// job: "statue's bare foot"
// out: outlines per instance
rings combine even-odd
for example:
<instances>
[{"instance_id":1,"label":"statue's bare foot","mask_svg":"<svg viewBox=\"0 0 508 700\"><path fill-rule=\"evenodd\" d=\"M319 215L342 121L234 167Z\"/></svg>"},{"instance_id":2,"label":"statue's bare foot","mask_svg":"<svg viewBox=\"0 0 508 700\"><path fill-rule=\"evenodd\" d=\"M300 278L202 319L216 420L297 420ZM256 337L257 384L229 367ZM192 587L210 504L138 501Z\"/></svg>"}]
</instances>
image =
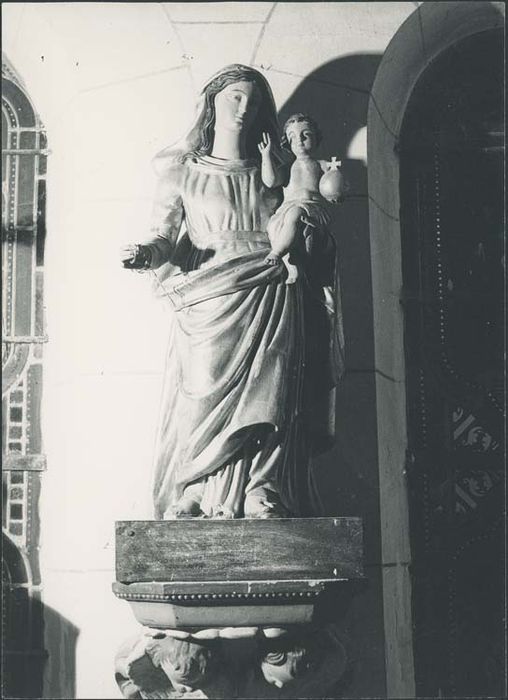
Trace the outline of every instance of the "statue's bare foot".
<instances>
[{"instance_id":1,"label":"statue's bare foot","mask_svg":"<svg viewBox=\"0 0 508 700\"><path fill-rule=\"evenodd\" d=\"M284 518L289 517L289 514L287 510L282 504L275 494L268 497L251 497L247 496L244 505L244 518L259 519Z\"/></svg>"},{"instance_id":2,"label":"statue's bare foot","mask_svg":"<svg viewBox=\"0 0 508 700\"><path fill-rule=\"evenodd\" d=\"M285 264L287 271L286 285L290 285L295 283L298 278L298 270L296 266L286 261Z\"/></svg>"},{"instance_id":3,"label":"statue's bare foot","mask_svg":"<svg viewBox=\"0 0 508 700\"><path fill-rule=\"evenodd\" d=\"M172 518L182 518L199 517L203 516L200 506L200 503L187 496L183 496L171 509Z\"/></svg>"},{"instance_id":4,"label":"statue's bare foot","mask_svg":"<svg viewBox=\"0 0 508 700\"><path fill-rule=\"evenodd\" d=\"M225 519L227 520L236 518L234 512L230 509L220 504L212 509L212 513L211 517L215 519Z\"/></svg>"},{"instance_id":5,"label":"statue's bare foot","mask_svg":"<svg viewBox=\"0 0 508 700\"><path fill-rule=\"evenodd\" d=\"M290 262L290 254L288 253L282 257L282 262L285 267L287 275L285 282L287 286L288 285L294 284L298 278L298 270L297 266Z\"/></svg>"}]
</instances>

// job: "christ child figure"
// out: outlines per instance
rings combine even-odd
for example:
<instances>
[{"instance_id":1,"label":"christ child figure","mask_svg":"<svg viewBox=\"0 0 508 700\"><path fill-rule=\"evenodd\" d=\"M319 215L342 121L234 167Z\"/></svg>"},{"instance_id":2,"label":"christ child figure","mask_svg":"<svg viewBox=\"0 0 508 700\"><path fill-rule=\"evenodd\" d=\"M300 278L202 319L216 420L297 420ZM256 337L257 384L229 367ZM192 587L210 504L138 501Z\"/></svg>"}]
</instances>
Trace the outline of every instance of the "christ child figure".
<instances>
[{"instance_id":1,"label":"christ child figure","mask_svg":"<svg viewBox=\"0 0 508 700\"><path fill-rule=\"evenodd\" d=\"M281 145L290 148L295 158L286 177L286 183L284 187L284 202L270 219L267 230L271 245L271 250L265 261L268 265L278 265L281 261L285 264L288 274L286 282L290 284L296 281L298 274L296 266L289 262L290 251L296 244L299 231L303 233L307 253L311 252L313 231L326 227L330 219L324 205L325 199L331 202L339 202L343 194L344 184L342 175L338 169L340 162L333 158L331 162L315 159L314 152L321 139L320 131L314 120L306 114L298 113L289 117L284 126ZM264 184L269 187L274 187L276 169L271 154L271 141L268 134L263 134L263 141L257 145L262 156L261 175Z\"/></svg>"}]
</instances>

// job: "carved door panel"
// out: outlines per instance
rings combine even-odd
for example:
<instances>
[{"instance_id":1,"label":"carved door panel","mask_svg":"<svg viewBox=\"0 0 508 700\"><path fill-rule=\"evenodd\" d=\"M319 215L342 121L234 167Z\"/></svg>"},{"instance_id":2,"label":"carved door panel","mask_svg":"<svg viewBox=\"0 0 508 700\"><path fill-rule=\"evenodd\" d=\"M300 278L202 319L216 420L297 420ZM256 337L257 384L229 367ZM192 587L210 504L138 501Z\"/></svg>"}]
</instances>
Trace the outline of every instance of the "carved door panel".
<instances>
[{"instance_id":1,"label":"carved door panel","mask_svg":"<svg viewBox=\"0 0 508 700\"><path fill-rule=\"evenodd\" d=\"M401 183L405 327L408 415L408 477L412 556L414 637L417 695L442 696L503 695L504 669L504 425L504 354L503 53L502 39L492 32L455 47L427 71L414 94L405 119L401 149Z\"/></svg>"}]
</instances>

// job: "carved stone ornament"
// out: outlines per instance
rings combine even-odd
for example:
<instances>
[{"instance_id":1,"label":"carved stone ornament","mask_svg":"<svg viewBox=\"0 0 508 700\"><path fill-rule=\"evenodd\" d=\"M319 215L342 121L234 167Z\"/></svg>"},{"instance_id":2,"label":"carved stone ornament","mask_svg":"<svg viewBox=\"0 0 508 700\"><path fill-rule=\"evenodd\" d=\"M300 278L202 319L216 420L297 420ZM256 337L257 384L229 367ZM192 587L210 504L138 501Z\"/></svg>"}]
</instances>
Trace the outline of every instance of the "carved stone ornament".
<instances>
[{"instance_id":1,"label":"carved stone ornament","mask_svg":"<svg viewBox=\"0 0 508 700\"><path fill-rule=\"evenodd\" d=\"M327 586L341 587L348 581L362 579L362 524L359 518L302 518L274 520L222 520L202 519L163 521L128 521L116 523L117 582L112 585L115 595L129 603L137 620L145 627L145 633L122 647L117 658L116 677L125 697L278 697L287 685L288 698L305 691L304 697L317 697L339 680L345 668L345 651L337 629L332 624L321 628L312 623L316 605Z\"/></svg>"},{"instance_id":2,"label":"carved stone ornament","mask_svg":"<svg viewBox=\"0 0 508 700\"><path fill-rule=\"evenodd\" d=\"M128 640L119 651L115 660L116 679L124 698L171 698L175 697L222 698L321 697L340 680L346 668L346 655L343 644L333 626L329 626L320 630L309 626L297 629L266 629L256 628L204 629L193 633L176 630L157 631L146 628L141 635Z\"/></svg>"}]
</instances>

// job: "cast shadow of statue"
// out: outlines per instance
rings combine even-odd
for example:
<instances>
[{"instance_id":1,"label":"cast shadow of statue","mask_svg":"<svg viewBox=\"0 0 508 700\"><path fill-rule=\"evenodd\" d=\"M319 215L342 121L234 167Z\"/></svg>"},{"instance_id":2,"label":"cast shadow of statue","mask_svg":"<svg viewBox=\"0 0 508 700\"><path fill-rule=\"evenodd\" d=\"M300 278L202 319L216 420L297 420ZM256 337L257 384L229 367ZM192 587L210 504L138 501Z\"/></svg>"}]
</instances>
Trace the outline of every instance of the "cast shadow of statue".
<instances>
[{"instance_id":1,"label":"cast shadow of statue","mask_svg":"<svg viewBox=\"0 0 508 700\"><path fill-rule=\"evenodd\" d=\"M76 650L79 633L79 629L67 619L54 609L41 603L44 625L46 649L48 658L44 669L46 697L57 698L76 698Z\"/></svg>"},{"instance_id":2,"label":"cast shadow of statue","mask_svg":"<svg viewBox=\"0 0 508 700\"><path fill-rule=\"evenodd\" d=\"M10 538L3 532L2 542L2 697L29 698L49 697L56 698L75 698L76 664L76 647L79 630L68 620L55 610L42 602L35 587L40 578L32 576L28 560Z\"/></svg>"},{"instance_id":3,"label":"cast shadow of statue","mask_svg":"<svg viewBox=\"0 0 508 700\"><path fill-rule=\"evenodd\" d=\"M320 158L338 157L342 162L342 169L349 186L343 203L330 207L331 218L330 229L335 238L338 252L338 275L340 282L345 341L345 375L336 393L336 416L335 441L330 450L319 457L315 465L323 509L314 515L354 515L369 520L377 507L378 493L377 470L377 445L371 268L366 160L350 157L350 146L355 136L366 127L369 93L382 55L376 54L359 54L339 58L320 67L303 80L280 110L278 119L282 125L293 112L307 112L317 121L323 136L318 152Z\"/></svg>"},{"instance_id":4,"label":"cast shadow of statue","mask_svg":"<svg viewBox=\"0 0 508 700\"><path fill-rule=\"evenodd\" d=\"M290 115L297 112L309 113L318 124L323 134L317 155L328 160L334 155L342 162L341 169L349 186L343 203L332 207L330 229L336 241L338 257L338 275L341 293L345 346L345 374L335 394L335 436L332 446L314 458L313 467L316 487L320 496L320 516L357 516L363 519L366 574L368 580L358 583L333 586L321 598L314 617L317 624L332 623L344 638L349 658L362 653L362 625L351 621L352 599L359 595L364 612L366 629L372 623L382 631L382 613L376 599L379 571L370 570L368 566L380 561L378 466L372 294L366 147L351 149L352 142L366 129L369 95L382 56L378 54L357 54L336 59L321 66L304 79L279 111L279 120L281 127ZM355 685L353 664L349 662L331 697L340 697L346 687L349 693ZM375 652L372 661L372 692L376 694L383 685L382 654ZM313 343L321 342L315 337Z\"/></svg>"}]
</instances>

